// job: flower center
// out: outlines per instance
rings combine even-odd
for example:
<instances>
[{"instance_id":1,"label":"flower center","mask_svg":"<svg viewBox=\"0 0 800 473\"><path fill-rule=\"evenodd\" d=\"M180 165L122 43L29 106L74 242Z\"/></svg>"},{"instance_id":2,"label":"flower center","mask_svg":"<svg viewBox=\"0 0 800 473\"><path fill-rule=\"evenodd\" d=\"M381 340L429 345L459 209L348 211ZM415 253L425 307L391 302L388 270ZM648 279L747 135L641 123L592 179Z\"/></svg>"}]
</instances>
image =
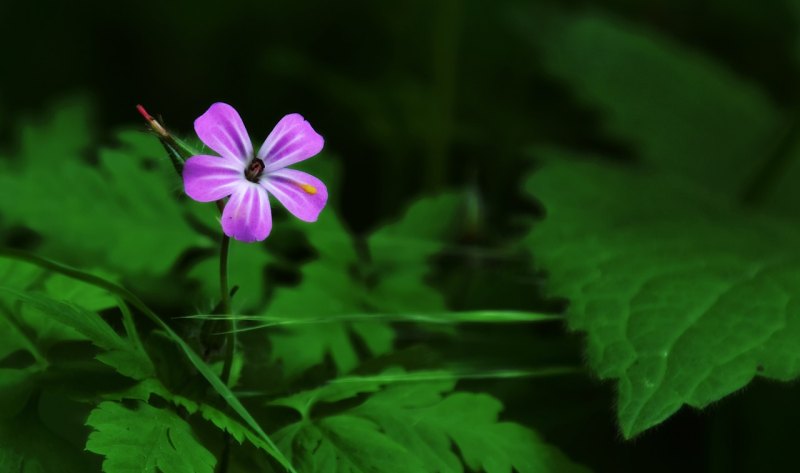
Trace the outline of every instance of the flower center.
<instances>
[{"instance_id":1,"label":"flower center","mask_svg":"<svg viewBox=\"0 0 800 473\"><path fill-rule=\"evenodd\" d=\"M257 183L265 168L265 164L261 159L257 158L252 158L254 159L250 162L245 170L245 176L247 180Z\"/></svg>"}]
</instances>

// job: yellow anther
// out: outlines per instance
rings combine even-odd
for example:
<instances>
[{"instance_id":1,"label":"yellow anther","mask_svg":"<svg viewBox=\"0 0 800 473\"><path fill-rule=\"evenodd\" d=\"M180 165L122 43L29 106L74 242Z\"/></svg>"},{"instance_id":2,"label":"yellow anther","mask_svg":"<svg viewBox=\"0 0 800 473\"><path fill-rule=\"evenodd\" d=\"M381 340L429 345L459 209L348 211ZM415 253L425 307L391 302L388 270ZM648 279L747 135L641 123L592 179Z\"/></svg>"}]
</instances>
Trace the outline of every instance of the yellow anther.
<instances>
[{"instance_id":1,"label":"yellow anther","mask_svg":"<svg viewBox=\"0 0 800 473\"><path fill-rule=\"evenodd\" d=\"M302 183L298 183L298 185L302 190L311 195L315 195L317 193L317 189L315 187L308 184Z\"/></svg>"}]
</instances>

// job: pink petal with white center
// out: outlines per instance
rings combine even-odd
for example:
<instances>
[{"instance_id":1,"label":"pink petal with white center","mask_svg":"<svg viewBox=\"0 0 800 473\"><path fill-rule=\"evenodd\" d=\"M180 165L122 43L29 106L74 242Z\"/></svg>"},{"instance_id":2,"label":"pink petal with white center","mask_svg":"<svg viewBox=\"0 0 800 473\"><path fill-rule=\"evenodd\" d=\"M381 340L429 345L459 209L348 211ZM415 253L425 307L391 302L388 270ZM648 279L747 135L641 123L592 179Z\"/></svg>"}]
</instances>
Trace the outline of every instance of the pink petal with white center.
<instances>
[{"instance_id":1,"label":"pink petal with white center","mask_svg":"<svg viewBox=\"0 0 800 473\"><path fill-rule=\"evenodd\" d=\"M264 161L267 172L275 171L318 154L323 148L324 140L300 114L290 114L283 117L274 128L263 144L258 153L258 157Z\"/></svg>"},{"instance_id":2,"label":"pink petal with white center","mask_svg":"<svg viewBox=\"0 0 800 473\"><path fill-rule=\"evenodd\" d=\"M268 195L265 189L257 184L244 180L236 189L225 206L221 219L222 227L225 234L237 240L245 242L263 241L270 233L272 226L272 221Z\"/></svg>"},{"instance_id":3,"label":"pink petal with white center","mask_svg":"<svg viewBox=\"0 0 800 473\"><path fill-rule=\"evenodd\" d=\"M209 202L218 200L232 194L239 184L244 180L244 164L236 159L204 155L190 157L186 162L182 171L185 191L193 200L201 202Z\"/></svg>"},{"instance_id":4,"label":"pink petal with white center","mask_svg":"<svg viewBox=\"0 0 800 473\"><path fill-rule=\"evenodd\" d=\"M319 179L304 172L290 169L282 169L268 173L259 183L266 189L294 215L301 220L308 222L316 221L320 213L325 206L328 198L328 193L325 185Z\"/></svg>"},{"instance_id":5,"label":"pink petal with white center","mask_svg":"<svg viewBox=\"0 0 800 473\"><path fill-rule=\"evenodd\" d=\"M233 158L245 163L249 162L253 154L253 147L246 129L237 111L229 105L224 103L214 103L205 113L195 120L194 124L196 133L204 144L222 156L228 158Z\"/></svg>"}]
</instances>

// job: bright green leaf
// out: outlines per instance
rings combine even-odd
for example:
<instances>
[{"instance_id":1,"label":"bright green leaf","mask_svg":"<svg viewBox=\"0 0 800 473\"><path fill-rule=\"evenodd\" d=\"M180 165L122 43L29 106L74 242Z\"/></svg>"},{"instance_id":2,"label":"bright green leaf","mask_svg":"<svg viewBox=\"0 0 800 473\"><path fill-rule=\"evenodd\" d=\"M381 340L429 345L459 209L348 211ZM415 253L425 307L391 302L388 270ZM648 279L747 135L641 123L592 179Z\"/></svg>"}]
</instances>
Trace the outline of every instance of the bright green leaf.
<instances>
[{"instance_id":1,"label":"bright green leaf","mask_svg":"<svg viewBox=\"0 0 800 473\"><path fill-rule=\"evenodd\" d=\"M342 415L325 418L315 424L292 425L274 434L280 446L297 466L298 471L302 473L370 473L374 472L415 473L425 471L423 465L415 458L410 456L408 451L380 431L377 425L363 418Z\"/></svg>"},{"instance_id":2,"label":"bright green leaf","mask_svg":"<svg viewBox=\"0 0 800 473\"><path fill-rule=\"evenodd\" d=\"M208 245L208 240L200 236L185 221L181 204L177 199L181 185L157 140L143 133L126 132L119 135L121 145L117 148L99 150L99 166L93 166L85 160L91 142L88 120L88 107L80 100L54 107L45 123L24 125L20 148L12 160L0 160L0 211L8 224L24 225L43 235L41 253L73 262L101 261L104 268L122 272L159 274L165 272L185 249L190 247Z\"/></svg>"},{"instance_id":3,"label":"bright green leaf","mask_svg":"<svg viewBox=\"0 0 800 473\"><path fill-rule=\"evenodd\" d=\"M204 447L195 437L188 423L168 409L159 409L140 402L135 410L129 409L118 403L108 401L100 404L89 416L86 424L96 429L90 435L86 445L87 450L104 456L103 469L106 473L139 473L143 472L184 473L213 473L216 462L215 456Z\"/></svg>"},{"instance_id":4,"label":"bright green leaf","mask_svg":"<svg viewBox=\"0 0 800 473\"><path fill-rule=\"evenodd\" d=\"M441 373L437 381L399 382L386 386L380 376L344 383L332 383L317 389L298 393L271 403L296 409L302 416L302 420L285 428L276 434L279 444L294 460L300 472L339 471L328 465L333 450L341 458L357 458L361 469L372 466L379 471L396 471L379 462L393 455L382 451L405 450L409 464L421 472L463 472L462 460L453 451L453 444L457 445L467 466L473 470L491 473L511 473L513 467L519 473L584 471L546 443L532 431L520 425L496 420L503 404L486 394L451 393L455 384L455 377ZM370 392L366 401L340 415L320 418L311 413L317 403L333 403ZM361 439L370 439L365 443L376 442L371 452L362 452L363 445L344 443L341 438L347 428L357 428ZM366 471L355 468L346 471Z\"/></svg>"}]
</instances>

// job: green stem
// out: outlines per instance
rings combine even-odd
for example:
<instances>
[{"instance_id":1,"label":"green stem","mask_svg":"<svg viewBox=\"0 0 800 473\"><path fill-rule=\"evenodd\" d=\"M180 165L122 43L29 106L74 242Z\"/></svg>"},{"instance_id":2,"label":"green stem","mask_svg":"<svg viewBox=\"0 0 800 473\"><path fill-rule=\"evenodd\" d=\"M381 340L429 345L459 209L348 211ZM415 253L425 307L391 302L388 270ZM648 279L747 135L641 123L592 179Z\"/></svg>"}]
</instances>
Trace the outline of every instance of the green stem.
<instances>
[{"instance_id":1,"label":"green stem","mask_svg":"<svg viewBox=\"0 0 800 473\"><path fill-rule=\"evenodd\" d=\"M220 247L220 272L221 310L224 315L231 315L231 311L230 294L228 286L228 260L230 243L230 239L227 235L223 235ZM236 338L235 332L236 328L235 318L231 317L229 320L229 332L227 335L225 356L221 378L224 383L229 384L232 365L235 352Z\"/></svg>"},{"instance_id":2,"label":"green stem","mask_svg":"<svg viewBox=\"0 0 800 473\"><path fill-rule=\"evenodd\" d=\"M230 294L228 280L228 264L230 243L230 239L227 235L223 234L220 246L220 272L221 310L224 315L228 316L232 315L231 311ZM226 347L221 379L226 385L230 385L230 379L236 344L236 324L234 316L229 318L229 332L226 336L225 347ZM226 431L223 436L223 448L218 465L217 473L227 473L230 458L231 442L230 434Z\"/></svg>"}]
</instances>

